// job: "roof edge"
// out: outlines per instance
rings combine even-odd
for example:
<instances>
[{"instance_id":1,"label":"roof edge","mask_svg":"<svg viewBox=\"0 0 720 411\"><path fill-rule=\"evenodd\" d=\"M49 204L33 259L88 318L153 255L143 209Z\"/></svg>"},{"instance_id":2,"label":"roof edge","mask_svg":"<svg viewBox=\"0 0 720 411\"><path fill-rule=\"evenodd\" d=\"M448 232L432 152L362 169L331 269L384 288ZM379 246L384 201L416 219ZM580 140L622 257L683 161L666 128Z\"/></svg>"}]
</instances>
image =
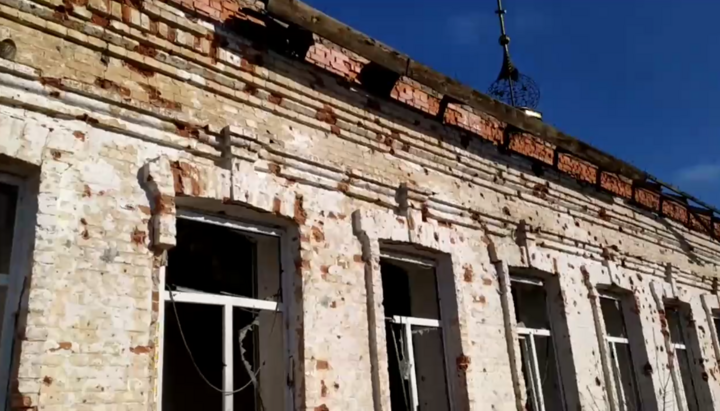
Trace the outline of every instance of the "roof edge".
<instances>
[{"instance_id":1,"label":"roof edge","mask_svg":"<svg viewBox=\"0 0 720 411\"><path fill-rule=\"evenodd\" d=\"M528 116L522 111L498 101L476 90L440 73L421 63L362 33L298 0L268 0L267 12L281 19L315 33L370 60L398 74L403 75L421 83L444 95L448 96L491 115L499 120L525 131L536 135L564 150L598 166L603 170L623 175L634 180L645 180L647 173L574 137L564 134L555 128L539 120Z\"/></svg>"}]
</instances>

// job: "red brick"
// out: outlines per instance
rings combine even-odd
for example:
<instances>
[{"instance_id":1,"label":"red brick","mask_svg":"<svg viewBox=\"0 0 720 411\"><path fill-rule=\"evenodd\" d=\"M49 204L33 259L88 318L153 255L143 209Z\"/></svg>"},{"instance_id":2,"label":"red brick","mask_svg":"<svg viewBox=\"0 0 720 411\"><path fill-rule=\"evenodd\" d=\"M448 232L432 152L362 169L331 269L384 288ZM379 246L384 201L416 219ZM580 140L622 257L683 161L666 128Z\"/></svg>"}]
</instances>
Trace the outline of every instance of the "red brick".
<instances>
[{"instance_id":1,"label":"red brick","mask_svg":"<svg viewBox=\"0 0 720 411\"><path fill-rule=\"evenodd\" d=\"M708 229L712 227L712 223L710 215L694 214L689 214L689 219L691 228L704 233L708 233Z\"/></svg>"},{"instance_id":2,"label":"red brick","mask_svg":"<svg viewBox=\"0 0 720 411\"><path fill-rule=\"evenodd\" d=\"M640 204L650 209L655 211L659 211L660 194L646 189L641 188L637 188L635 192L635 201Z\"/></svg>"},{"instance_id":3,"label":"red brick","mask_svg":"<svg viewBox=\"0 0 720 411\"><path fill-rule=\"evenodd\" d=\"M494 145L502 144L504 138L503 125L497 120L490 117L477 115L469 111L464 109L459 105L453 104L449 104L444 114L444 123L462 128L480 136L485 139L491 141Z\"/></svg>"},{"instance_id":4,"label":"red brick","mask_svg":"<svg viewBox=\"0 0 720 411\"><path fill-rule=\"evenodd\" d=\"M401 79L395 85L391 93L391 98L397 100L429 114L434 115L438 115L440 104L440 99L413 85L407 83Z\"/></svg>"},{"instance_id":5,"label":"red brick","mask_svg":"<svg viewBox=\"0 0 720 411\"><path fill-rule=\"evenodd\" d=\"M225 1L221 3L224 10L225 9L233 12L237 12L239 11L239 7L237 3L233 2Z\"/></svg>"},{"instance_id":6,"label":"red brick","mask_svg":"<svg viewBox=\"0 0 720 411\"><path fill-rule=\"evenodd\" d=\"M632 184L629 182L621 178L617 175L612 173L602 172L601 175L601 181L600 183L602 188L611 192L617 195L628 199L632 197Z\"/></svg>"},{"instance_id":7,"label":"red brick","mask_svg":"<svg viewBox=\"0 0 720 411\"><path fill-rule=\"evenodd\" d=\"M131 23L131 18L132 8L126 5L122 5L122 18L123 22L127 23Z\"/></svg>"},{"instance_id":8,"label":"red brick","mask_svg":"<svg viewBox=\"0 0 720 411\"><path fill-rule=\"evenodd\" d=\"M597 178L597 172L598 168L589 163L588 163L568 154L561 153L558 157L558 169L566 173L579 180L585 181L589 183L595 183Z\"/></svg>"},{"instance_id":9,"label":"red brick","mask_svg":"<svg viewBox=\"0 0 720 411\"><path fill-rule=\"evenodd\" d=\"M553 165L554 148L548 146L541 140L529 134L522 133L524 134L516 134L511 137L509 147L511 150L516 152L541 161L547 164Z\"/></svg>"},{"instance_id":10,"label":"red brick","mask_svg":"<svg viewBox=\"0 0 720 411\"><path fill-rule=\"evenodd\" d=\"M197 4L196 2L195 7L196 11L200 12L212 18L219 20L221 15L220 11L217 10L207 5Z\"/></svg>"},{"instance_id":11,"label":"red brick","mask_svg":"<svg viewBox=\"0 0 720 411\"><path fill-rule=\"evenodd\" d=\"M686 206L672 200L664 199L662 206L662 214L675 220L684 223L688 224L688 211Z\"/></svg>"}]
</instances>

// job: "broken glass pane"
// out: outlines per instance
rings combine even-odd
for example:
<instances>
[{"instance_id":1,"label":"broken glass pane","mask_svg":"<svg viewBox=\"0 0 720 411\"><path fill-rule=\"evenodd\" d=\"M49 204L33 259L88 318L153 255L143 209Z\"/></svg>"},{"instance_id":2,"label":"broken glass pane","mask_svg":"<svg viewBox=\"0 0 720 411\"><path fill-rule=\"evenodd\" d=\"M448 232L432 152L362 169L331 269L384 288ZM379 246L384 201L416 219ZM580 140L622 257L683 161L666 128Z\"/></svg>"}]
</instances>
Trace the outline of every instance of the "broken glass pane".
<instances>
[{"instance_id":1,"label":"broken glass pane","mask_svg":"<svg viewBox=\"0 0 720 411\"><path fill-rule=\"evenodd\" d=\"M449 405L446 378L446 369L443 352L442 330L438 328L413 327L413 343L418 390L419 410L438 411L449 410Z\"/></svg>"},{"instance_id":2,"label":"broken glass pane","mask_svg":"<svg viewBox=\"0 0 720 411\"><path fill-rule=\"evenodd\" d=\"M692 371L690 359L687 350L679 349L675 351L678 365L679 366L688 409L690 411L696 411L700 410L696 395L692 375Z\"/></svg>"},{"instance_id":3,"label":"broken glass pane","mask_svg":"<svg viewBox=\"0 0 720 411\"><path fill-rule=\"evenodd\" d=\"M615 371L619 373L622 390L627 411L636 411L641 409L634 374L630 348L628 344L615 343L615 352L617 355L617 367L620 369Z\"/></svg>"},{"instance_id":4,"label":"broken glass pane","mask_svg":"<svg viewBox=\"0 0 720 411\"><path fill-rule=\"evenodd\" d=\"M679 309L675 307L667 307L665 312L667 325L670 331L671 341L676 344L685 344L685 343L680 325L681 324L680 315L681 315Z\"/></svg>"},{"instance_id":5,"label":"broken glass pane","mask_svg":"<svg viewBox=\"0 0 720 411\"><path fill-rule=\"evenodd\" d=\"M16 205L18 197L18 191L16 186L0 183L0 274L9 274L10 268L10 260L12 248L16 212Z\"/></svg>"},{"instance_id":6,"label":"broken glass pane","mask_svg":"<svg viewBox=\"0 0 720 411\"><path fill-rule=\"evenodd\" d=\"M439 319L439 312L436 279L434 269L430 267L423 267L416 265L394 261L381 260L381 273L384 297L383 302L386 316L405 316L432 319Z\"/></svg>"},{"instance_id":7,"label":"broken glass pane","mask_svg":"<svg viewBox=\"0 0 720 411\"><path fill-rule=\"evenodd\" d=\"M625 328L622 312L621 302L619 300L608 298L600 298L600 303L607 334L614 337L626 338L627 334Z\"/></svg>"},{"instance_id":8,"label":"broken glass pane","mask_svg":"<svg viewBox=\"0 0 720 411\"><path fill-rule=\"evenodd\" d=\"M525 384L526 394L526 399L525 410L530 411L536 411L540 410L538 402L539 400L536 394L535 371L533 363L533 358L530 345L528 338L521 336L520 339L520 348L522 364L522 372Z\"/></svg>"},{"instance_id":9,"label":"broken glass pane","mask_svg":"<svg viewBox=\"0 0 720 411\"><path fill-rule=\"evenodd\" d=\"M234 390L245 389L233 395L234 411L279 410L284 409L285 384L281 383L286 381L284 352L282 314L268 311L255 312L236 307L233 310L233 343L233 374Z\"/></svg>"},{"instance_id":10,"label":"broken glass pane","mask_svg":"<svg viewBox=\"0 0 720 411\"><path fill-rule=\"evenodd\" d=\"M540 379L543 393L545 408L547 411L554 410L563 410L562 393L555 354L552 338L539 336L534 336L537 356Z\"/></svg>"},{"instance_id":11,"label":"broken glass pane","mask_svg":"<svg viewBox=\"0 0 720 411\"><path fill-rule=\"evenodd\" d=\"M220 410L222 406L222 394L208 386L195 368L181 337L172 303L168 301L165 305L166 320L164 333L162 410L170 411ZM222 356L223 349L222 332L223 327L222 306L211 306L195 304L176 303L179 318L186 341L198 367L209 381L216 387L222 387L223 371L224 366Z\"/></svg>"},{"instance_id":12,"label":"broken glass pane","mask_svg":"<svg viewBox=\"0 0 720 411\"><path fill-rule=\"evenodd\" d=\"M388 369L390 386L391 402L391 409L394 411L404 411L410 409L410 400L409 365L407 358L405 347L403 326L399 324L394 324L386 321L386 343L388 359Z\"/></svg>"},{"instance_id":13,"label":"broken glass pane","mask_svg":"<svg viewBox=\"0 0 720 411\"><path fill-rule=\"evenodd\" d=\"M550 329L548 318L546 302L546 294L544 288L540 286L518 282L513 282L511 288L514 303L516 318L519 327L538 329Z\"/></svg>"}]
</instances>

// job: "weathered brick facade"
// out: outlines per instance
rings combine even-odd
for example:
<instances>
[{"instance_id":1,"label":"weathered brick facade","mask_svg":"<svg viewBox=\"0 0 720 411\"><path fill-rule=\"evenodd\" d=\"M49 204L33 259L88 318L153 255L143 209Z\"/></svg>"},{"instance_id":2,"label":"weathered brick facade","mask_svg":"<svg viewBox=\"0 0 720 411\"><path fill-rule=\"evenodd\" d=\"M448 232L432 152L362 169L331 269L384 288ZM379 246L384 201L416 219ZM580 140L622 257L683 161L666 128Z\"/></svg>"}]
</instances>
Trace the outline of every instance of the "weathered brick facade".
<instances>
[{"instance_id":1,"label":"weathered brick facade","mask_svg":"<svg viewBox=\"0 0 720 411\"><path fill-rule=\"evenodd\" d=\"M25 254L16 251L19 279L12 279L19 303L14 349L9 380L10 410L157 410L162 321L160 276L167 251L176 245L176 211L192 203L208 210L242 208L273 217L294 234L287 243L293 263L285 316L292 370L288 370L292 402L286 409L324 411L391 410L379 255L385 242L411 244L449 258L446 269L452 276L438 291L457 308L442 315L450 327L445 349L454 410L519 410L526 399L509 277L515 269L534 269L555 279L566 329L555 335L570 347L559 358L567 410L618 410L598 300L598 289L617 289L633 297L648 359L638 372L639 395L647 409L681 410L685 399L673 359L663 302L686 302L690 310L689 325L697 336L693 366L700 410L720 409L720 345L712 317L719 306L717 285L720 244L707 233L720 233L717 221L690 213L686 203L665 199L651 187L634 187L627 178L607 172L532 135L518 131L491 116L443 97L406 77L395 78L384 97L364 92L362 71L369 61L308 33L277 39L284 27L263 13L264 5L208 0L0 0L0 39L12 39L18 48L12 60L0 59L0 172L21 177L27 189L24 224L34 228Z\"/></svg>"}]
</instances>

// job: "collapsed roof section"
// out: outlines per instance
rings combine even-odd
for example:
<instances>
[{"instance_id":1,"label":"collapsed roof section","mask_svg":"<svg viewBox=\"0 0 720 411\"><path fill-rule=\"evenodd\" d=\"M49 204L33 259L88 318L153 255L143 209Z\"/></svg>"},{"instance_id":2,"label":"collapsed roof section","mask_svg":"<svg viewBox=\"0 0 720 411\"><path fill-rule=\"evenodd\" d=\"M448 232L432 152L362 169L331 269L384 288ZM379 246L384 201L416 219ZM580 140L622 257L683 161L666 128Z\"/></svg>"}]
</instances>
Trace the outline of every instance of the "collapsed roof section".
<instances>
[{"instance_id":1,"label":"collapsed roof section","mask_svg":"<svg viewBox=\"0 0 720 411\"><path fill-rule=\"evenodd\" d=\"M720 211L696 198L634 166L562 132L521 110L499 102L434 70L297 0L268 0L253 3L246 0L211 0L215 7L205 6L202 0L168 0L178 6L223 22L256 44L331 72L344 80L349 87L361 87L375 97L393 100L435 118L447 126L461 129L469 134L487 141L508 152L525 156L540 167L555 169L583 183L625 199L638 206L679 222L692 229L720 240ZM376 100L368 99L368 109L373 110Z\"/></svg>"}]
</instances>

